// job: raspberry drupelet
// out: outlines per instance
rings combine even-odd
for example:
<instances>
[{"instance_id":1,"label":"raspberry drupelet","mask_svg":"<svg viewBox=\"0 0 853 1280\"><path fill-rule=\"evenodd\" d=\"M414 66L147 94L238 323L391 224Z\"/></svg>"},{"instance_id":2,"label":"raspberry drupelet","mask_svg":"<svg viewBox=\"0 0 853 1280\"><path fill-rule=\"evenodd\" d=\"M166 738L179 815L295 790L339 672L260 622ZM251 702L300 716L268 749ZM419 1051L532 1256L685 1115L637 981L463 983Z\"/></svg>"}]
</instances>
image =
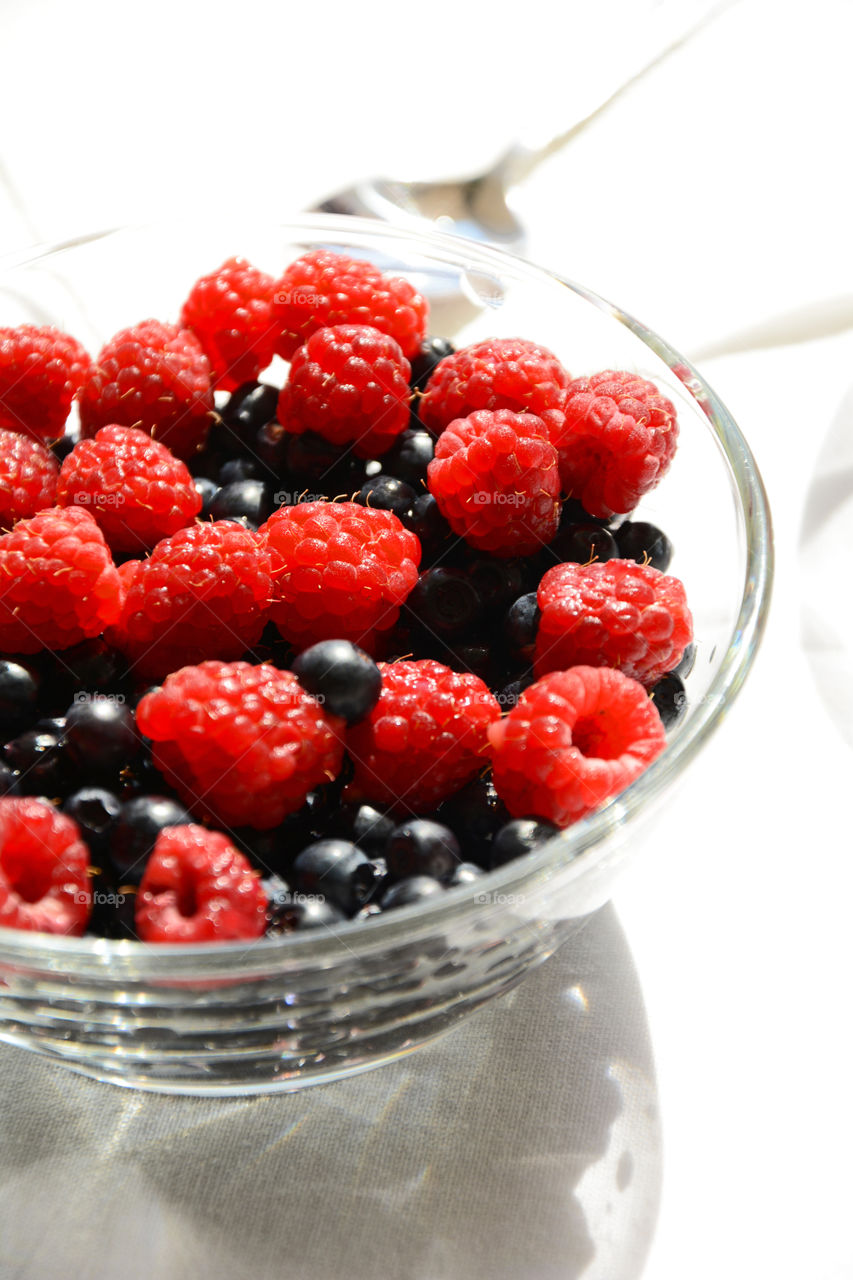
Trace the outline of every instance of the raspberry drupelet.
<instances>
[{"instance_id":1,"label":"raspberry drupelet","mask_svg":"<svg viewBox=\"0 0 853 1280\"><path fill-rule=\"evenodd\" d=\"M41 510L55 504L59 464L47 448L31 437L0 429L0 530L9 530L18 519L31 517Z\"/></svg>"},{"instance_id":2,"label":"raspberry drupelet","mask_svg":"<svg viewBox=\"0 0 853 1280\"><path fill-rule=\"evenodd\" d=\"M91 363L89 355L77 340L53 327L24 324L15 328L0 328L0 428L22 433L47 444L61 437L73 400L89 374Z\"/></svg>"}]
</instances>

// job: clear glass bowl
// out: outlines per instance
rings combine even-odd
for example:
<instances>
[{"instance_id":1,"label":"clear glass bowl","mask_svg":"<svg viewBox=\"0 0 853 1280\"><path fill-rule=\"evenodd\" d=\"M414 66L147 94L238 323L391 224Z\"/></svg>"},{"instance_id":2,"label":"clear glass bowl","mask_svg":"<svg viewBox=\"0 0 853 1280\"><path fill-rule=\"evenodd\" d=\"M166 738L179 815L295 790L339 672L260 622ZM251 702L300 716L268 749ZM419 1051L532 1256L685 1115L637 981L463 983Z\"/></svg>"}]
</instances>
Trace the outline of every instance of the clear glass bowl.
<instances>
[{"instance_id":1,"label":"clear glass bowl","mask_svg":"<svg viewBox=\"0 0 853 1280\"><path fill-rule=\"evenodd\" d=\"M491 336L523 336L551 347L574 374L610 367L633 369L656 382L678 405L681 441L670 473L642 505L641 515L664 528L676 546L672 571L684 580L695 619L698 658L687 683L689 704L662 757L622 795L526 857L426 903L327 930L243 944L163 946L39 935L0 928L0 1037L93 1077L127 1086L192 1094L240 1094L293 1089L379 1065L424 1044L489 999L506 991L564 942L608 898L621 865L655 837L655 819L672 789L727 713L751 666L767 613L772 567L772 539L766 497L750 449L716 395L671 347L618 309L587 290L506 254L437 233L421 234L345 217L301 217L288 225L173 225L109 231L0 263L0 324L49 323L71 332L94 352L114 331L149 316L173 321L193 280L235 253L276 275L299 253L322 245L362 257L414 280L432 301L431 331L463 344Z\"/></svg>"}]
</instances>

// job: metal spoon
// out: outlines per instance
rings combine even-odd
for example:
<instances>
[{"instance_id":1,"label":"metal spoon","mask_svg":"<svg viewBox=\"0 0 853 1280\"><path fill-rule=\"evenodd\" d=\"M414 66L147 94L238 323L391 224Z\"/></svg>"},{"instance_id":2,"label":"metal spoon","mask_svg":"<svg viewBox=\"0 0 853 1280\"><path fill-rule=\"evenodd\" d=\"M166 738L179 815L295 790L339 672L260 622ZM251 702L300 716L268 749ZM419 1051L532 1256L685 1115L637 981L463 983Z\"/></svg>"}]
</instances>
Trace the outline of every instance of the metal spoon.
<instances>
[{"instance_id":1,"label":"metal spoon","mask_svg":"<svg viewBox=\"0 0 853 1280\"><path fill-rule=\"evenodd\" d=\"M539 163L574 137L614 99L737 0L657 0L638 26L628 28L625 40L608 45L605 75L576 97L574 122L557 133L535 133L513 144L488 171L468 178L430 182L411 182L379 178L360 182L331 195L312 207L311 211L371 217L401 225L422 224L425 219L442 230L517 252L524 250L526 231L508 204L508 193Z\"/></svg>"}]
</instances>

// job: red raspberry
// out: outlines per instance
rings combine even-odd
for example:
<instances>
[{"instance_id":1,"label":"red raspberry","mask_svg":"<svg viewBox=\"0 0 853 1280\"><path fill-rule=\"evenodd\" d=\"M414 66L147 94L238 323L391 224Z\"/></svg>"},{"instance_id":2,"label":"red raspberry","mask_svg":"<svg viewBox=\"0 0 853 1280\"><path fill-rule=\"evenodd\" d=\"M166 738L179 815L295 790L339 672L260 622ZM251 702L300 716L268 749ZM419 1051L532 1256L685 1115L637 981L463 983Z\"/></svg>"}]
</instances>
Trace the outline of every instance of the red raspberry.
<instances>
[{"instance_id":1,"label":"red raspberry","mask_svg":"<svg viewBox=\"0 0 853 1280\"><path fill-rule=\"evenodd\" d=\"M91 368L91 358L74 338L50 326L22 325L16 328L0 328L0 427L28 435L44 443L48 443L62 436L73 398L79 391Z\"/></svg>"},{"instance_id":2,"label":"red raspberry","mask_svg":"<svg viewBox=\"0 0 853 1280\"><path fill-rule=\"evenodd\" d=\"M295 675L266 664L207 662L171 673L161 688L142 697L137 709L137 725L154 743L154 760L191 812L222 824L270 829L301 807L310 791L336 778L343 764L342 721L325 713L319 703L302 689Z\"/></svg>"},{"instance_id":3,"label":"red raspberry","mask_svg":"<svg viewBox=\"0 0 853 1280\"><path fill-rule=\"evenodd\" d=\"M275 350L288 361L313 332L319 328L343 324L370 325L394 338L409 360L416 354L426 333L428 308L426 301L407 280L382 273L370 263L326 250L316 250L303 255L288 267L276 287L274 298L274 317L280 332Z\"/></svg>"},{"instance_id":4,"label":"red raspberry","mask_svg":"<svg viewBox=\"0 0 853 1280\"><path fill-rule=\"evenodd\" d=\"M473 674L460 674L433 660L380 663L382 689L377 704L366 718L348 730L346 746L355 766L350 794L375 802L418 812L428 811L472 779L487 763L487 734L489 726L500 718L500 706L483 681Z\"/></svg>"},{"instance_id":5,"label":"red raspberry","mask_svg":"<svg viewBox=\"0 0 853 1280\"><path fill-rule=\"evenodd\" d=\"M57 504L86 506L96 518L113 552L142 551L190 524L201 508L202 499L186 466L163 445L137 429L109 425L99 431L94 439L80 441L62 464L57 491Z\"/></svg>"},{"instance_id":6,"label":"red raspberry","mask_svg":"<svg viewBox=\"0 0 853 1280\"><path fill-rule=\"evenodd\" d=\"M214 404L209 362L197 337L191 331L152 320L146 320L115 335L103 348L93 369L80 394L80 413L83 435L92 438L101 427L111 425L136 426L169 447L176 456L186 460L204 444L213 415Z\"/></svg>"},{"instance_id":7,"label":"red raspberry","mask_svg":"<svg viewBox=\"0 0 853 1280\"><path fill-rule=\"evenodd\" d=\"M613 559L607 562L583 564L567 563L556 565L543 576L537 595L540 616L535 651L535 675L579 665L610 666L650 687L677 665L693 635L692 620L681 580L631 560Z\"/></svg>"},{"instance_id":8,"label":"red raspberry","mask_svg":"<svg viewBox=\"0 0 853 1280\"><path fill-rule=\"evenodd\" d=\"M44 508L54 505L59 465L49 450L35 440L11 431L0 430L0 529L10 529L16 520L31 517Z\"/></svg>"},{"instance_id":9,"label":"red raspberry","mask_svg":"<svg viewBox=\"0 0 853 1280\"><path fill-rule=\"evenodd\" d=\"M654 488L668 469L676 448L678 431L675 406L653 384L635 374L609 370L572 381L566 390L564 425L555 439L560 455L560 470L564 491L579 500L591 515L607 518L634 510L641 497Z\"/></svg>"},{"instance_id":10,"label":"red raspberry","mask_svg":"<svg viewBox=\"0 0 853 1280\"><path fill-rule=\"evenodd\" d=\"M560 487L557 452L549 441L546 425L534 414L518 414L508 410L480 411L451 423L437 440L434 459L428 466L428 486L449 526L473 547L505 557L532 554L556 535L560 516Z\"/></svg>"},{"instance_id":11,"label":"red raspberry","mask_svg":"<svg viewBox=\"0 0 853 1280\"><path fill-rule=\"evenodd\" d=\"M379 630L385 632L396 623L400 608L417 581L421 545L393 513L348 502L338 503L313 502L278 509L258 532L269 551L275 596L269 615L285 639L300 649L324 639L349 639L372 653Z\"/></svg>"},{"instance_id":12,"label":"red raspberry","mask_svg":"<svg viewBox=\"0 0 853 1280\"><path fill-rule=\"evenodd\" d=\"M155 681L182 666L209 658L237 659L261 637L272 589L268 555L256 534L233 520L197 524L159 542L149 557L121 568L126 591L122 614L110 639L131 660L138 675Z\"/></svg>"},{"instance_id":13,"label":"red raspberry","mask_svg":"<svg viewBox=\"0 0 853 1280\"><path fill-rule=\"evenodd\" d=\"M440 361L428 381L426 390L418 405L418 417L427 428L438 434L453 421L479 410L507 409L516 412L528 412L545 417L545 422L559 428L564 388L569 384L569 375L555 355L546 348L524 339L492 338L461 349Z\"/></svg>"},{"instance_id":14,"label":"red raspberry","mask_svg":"<svg viewBox=\"0 0 853 1280\"><path fill-rule=\"evenodd\" d=\"M489 728L495 788L513 817L533 817L565 827L585 816L623 790L663 751L666 741L664 729L655 706L641 685L614 669L583 666L550 673L528 688L506 717Z\"/></svg>"},{"instance_id":15,"label":"red raspberry","mask_svg":"<svg viewBox=\"0 0 853 1280\"><path fill-rule=\"evenodd\" d=\"M311 430L337 445L353 444L353 453L362 458L377 457L391 448L397 436L409 426L410 366L396 341L371 326L341 325L316 330L293 356L288 380L278 400L278 418L288 432L298 434Z\"/></svg>"},{"instance_id":16,"label":"red raspberry","mask_svg":"<svg viewBox=\"0 0 853 1280\"><path fill-rule=\"evenodd\" d=\"M198 338L209 360L217 386L229 392L245 382L254 380L272 361L277 330L272 320L272 299L276 281L241 258L231 257L217 270L196 281L181 311L180 322L182 328L192 330Z\"/></svg>"},{"instance_id":17,"label":"red raspberry","mask_svg":"<svg viewBox=\"0 0 853 1280\"><path fill-rule=\"evenodd\" d=\"M91 909L91 892L88 874L89 854L75 822L41 799L27 798L0 798L0 926L11 928L77 936L85 932Z\"/></svg>"},{"instance_id":18,"label":"red raspberry","mask_svg":"<svg viewBox=\"0 0 853 1280\"><path fill-rule=\"evenodd\" d=\"M96 636L116 620L121 608L120 579L95 518L83 509L52 507L18 523L0 539L0 651L28 654L44 649L61 650Z\"/></svg>"},{"instance_id":19,"label":"red raspberry","mask_svg":"<svg viewBox=\"0 0 853 1280\"><path fill-rule=\"evenodd\" d=\"M158 837L145 869L136 900L135 920L139 938L146 942L183 943L257 939L265 931L267 899L259 878L243 854L232 845L224 834L194 824L165 828Z\"/></svg>"}]
</instances>

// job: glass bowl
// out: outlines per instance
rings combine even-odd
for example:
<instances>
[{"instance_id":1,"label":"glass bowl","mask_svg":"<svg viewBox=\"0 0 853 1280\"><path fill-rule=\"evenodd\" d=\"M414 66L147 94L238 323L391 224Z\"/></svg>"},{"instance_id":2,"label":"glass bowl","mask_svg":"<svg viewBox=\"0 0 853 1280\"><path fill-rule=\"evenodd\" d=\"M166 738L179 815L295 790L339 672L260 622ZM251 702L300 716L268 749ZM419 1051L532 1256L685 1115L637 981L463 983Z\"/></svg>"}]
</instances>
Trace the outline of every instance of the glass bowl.
<instances>
[{"instance_id":1,"label":"glass bowl","mask_svg":"<svg viewBox=\"0 0 853 1280\"><path fill-rule=\"evenodd\" d=\"M58 937L0 929L0 1038L102 1081L174 1093L235 1095L294 1089L380 1065L427 1042L489 999L506 991L568 939L609 897L620 866L655 837L655 820L668 795L726 715L752 664L767 612L772 566L772 540L766 496L750 450L725 408L698 374L666 343L597 295L512 256L446 235L395 229L371 221L325 216L271 226L174 224L107 231L0 263L0 324L55 324L95 351L113 332L148 316L173 321L193 281L235 253L274 274L305 250L327 245L413 279L432 302L431 331L463 344L492 336L531 338L553 349L574 375L609 367L632 369L656 382L676 404L681 424L680 445L670 472L641 506L640 515L665 529L676 547L672 571L684 580L695 621L698 657L687 683L689 703L662 756L622 795L524 858L434 899L359 922L244 944L176 946Z\"/></svg>"}]
</instances>

